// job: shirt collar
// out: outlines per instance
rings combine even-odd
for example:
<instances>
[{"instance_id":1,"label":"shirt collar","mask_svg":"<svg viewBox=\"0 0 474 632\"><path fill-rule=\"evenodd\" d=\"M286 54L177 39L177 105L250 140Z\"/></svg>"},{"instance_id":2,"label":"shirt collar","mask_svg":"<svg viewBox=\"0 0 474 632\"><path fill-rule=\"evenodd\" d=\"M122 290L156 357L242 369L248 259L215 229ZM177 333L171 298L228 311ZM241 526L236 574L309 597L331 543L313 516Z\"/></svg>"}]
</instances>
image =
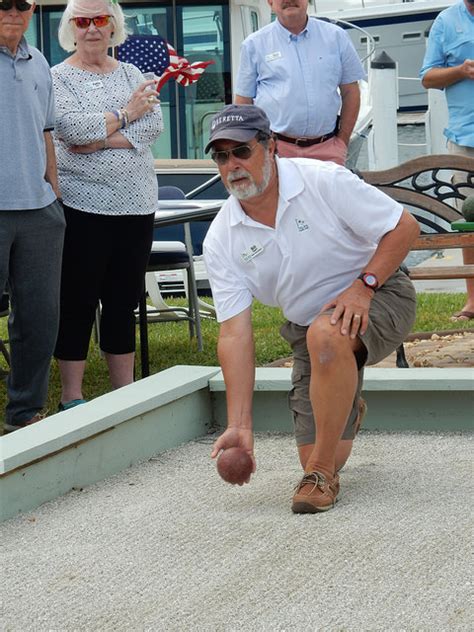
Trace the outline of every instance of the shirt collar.
<instances>
[{"instance_id":1,"label":"shirt collar","mask_svg":"<svg viewBox=\"0 0 474 632\"><path fill-rule=\"evenodd\" d=\"M280 159L277 155L276 159L279 181L279 196L277 213L275 226L277 226L290 203L290 201L304 190L304 182L296 165L292 159Z\"/></svg>"},{"instance_id":2,"label":"shirt collar","mask_svg":"<svg viewBox=\"0 0 474 632\"><path fill-rule=\"evenodd\" d=\"M302 37L308 37L309 33L308 29L310 22L310 20L308 16L306 26L297 36L292 33L281 24L278 19L274 21L277 29L279 29L281 35L286 39L288 43L295 39Z\"/></svg>"},{"instance_id":3,"label":"shirt collar","mask_svg":"<svg viewBox=\"0 0 474 632\"><path fill-rule=\"evenodd\" d=\"M28 60L32 58L31 57L30 50L26 39L23 35L20 41L15 55L13 56L7 46L0 46L0 51L14 58L15 60L20 59L24 59Z\"/></svg>"},{"instance_id":4,"label":"shirt collar","mask_svg":"<svg viewBox=\"0 0 474 632\"><path fill-rule=\"evenodd\" d=\"M463 13L466 14L469 19L474 20L474 16L469 12L464 2L464 0L461 0L459 4L461 12L465 12Z\"/></svg>"},{"instance_id":5,"label":"shirt collar","mask_svg":"<svg viewBox=\"0 0 474 632\"><path fill-rule=\"evenodd\" d=\"M275 157L278 175L279 197L276 222L278 222L288 206L291 199L303 191L304 187L304 183L302 178L298 169L291 159L280 159L277 155ZM231 195L229 199L229 205L230 225L245 224L249 222L254 222L246 214L242 208L238 199Z\"/></svg>"},{"instance_id":6,"label":"shirt collar","mask_svg":"<svg viewBox=\"0 0 474 632\"><path fill-rule=\"evenodd\" d=\"M235 196L231 195L228 200L229 205L230 223L231 226L234 226L238 224L244 223L247 217L241 206L239 200Z\"/></svg>"}]
</instances>

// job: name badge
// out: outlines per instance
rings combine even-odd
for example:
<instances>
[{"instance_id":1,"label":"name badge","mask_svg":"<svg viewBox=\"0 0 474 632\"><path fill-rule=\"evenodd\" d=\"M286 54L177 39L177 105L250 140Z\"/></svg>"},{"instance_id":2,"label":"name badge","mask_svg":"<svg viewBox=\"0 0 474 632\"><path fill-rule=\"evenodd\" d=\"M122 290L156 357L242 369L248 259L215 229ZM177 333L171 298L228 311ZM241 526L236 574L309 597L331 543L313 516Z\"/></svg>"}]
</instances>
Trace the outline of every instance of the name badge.
<instances>
[{"instance_id":1,"label":"name badge","mask_svg":"<svg viewBox=\"0 0 474 632\"><path fill-rule=\"evenodd\" d=\"M244 262L247 263L249 262L264 251L263 247L260 243L256 243L251 245L247 250L241 253L241 257Z\"/></svg>"},{"instance_id":2,"label":"name badge","mask_svg":"<svg viewBox=\"0 0 474 632\"><path fill-rule=\"evenodd\" d=\"M85 86L87 91L91 91L103 88L103 84L101 80L95 80L87 82L86 82Z\"/></svg>"},{"instance_id":3,"label":"name badge","mask_svg":"<svg viewBox=\"0 0 474 632\"><path fill-rule=\"evenodd\" d=\"M265 56L265 61L269 62L282 58L282 53L279 51L275 51L277 52L270 53L266 55Z\"/></svg>"}]
</instances>

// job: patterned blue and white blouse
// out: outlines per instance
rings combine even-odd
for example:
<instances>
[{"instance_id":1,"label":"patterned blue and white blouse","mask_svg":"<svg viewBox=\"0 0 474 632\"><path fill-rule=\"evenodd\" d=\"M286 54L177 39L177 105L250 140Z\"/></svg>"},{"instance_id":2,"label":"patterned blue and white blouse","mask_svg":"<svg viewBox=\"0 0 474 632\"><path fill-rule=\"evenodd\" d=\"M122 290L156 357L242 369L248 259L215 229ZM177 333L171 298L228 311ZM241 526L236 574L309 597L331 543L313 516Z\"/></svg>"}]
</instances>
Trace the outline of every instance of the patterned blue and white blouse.
<instances>
[{"instance_id":1,"label":"patterned blue and white blouse","mask_svg":"<svg viewBox=\"0 0 474 632\"><path fill-rule=\"evenodd\" d=\"M134 91L144 80L142 73L133 65L120 62L115 70L106 74L99 74L80 69L63 62L52 68L57 114L55 132L55 139L60 187L64 203L69 206L85 212L108 215L139 215L153 213L158 210L158 188L153 166L153 156L150 148L163 130L163 121L160 105L155 106L153 111L132 122L128 128L120 131L133 147L129 149L108 149L86 154L76 154L68 151L68 146L89 144L106 138L105 112L126 107Z\"/></svg>"}]
</instances>

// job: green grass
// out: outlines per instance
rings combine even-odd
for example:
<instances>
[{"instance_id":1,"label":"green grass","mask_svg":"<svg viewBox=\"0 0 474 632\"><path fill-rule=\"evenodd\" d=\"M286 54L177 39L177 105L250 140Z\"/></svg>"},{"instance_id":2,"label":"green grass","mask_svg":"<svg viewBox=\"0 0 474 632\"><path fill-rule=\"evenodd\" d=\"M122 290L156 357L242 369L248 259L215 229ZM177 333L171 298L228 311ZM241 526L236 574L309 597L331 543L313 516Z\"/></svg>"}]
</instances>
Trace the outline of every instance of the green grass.
<instances>
[{"instance_id":1,"label":"green grass","mask_svg":"<svg viewBox=\"0 0 474 632\"><path fill-rule=\"evenodd\" d=\"M152 374L176 365L194 365L217 366L216 346L218 333L218 325L214 320L204 319L202 325L204 352L198 352L195 339L190 340L187 323L157 323L149 326L150 373ZM287 343L279 336L279 326L285 322L279 309L266 307L256 302L253 309L253 320L255 333L257 365L261 366L291 354ZM462 323L453 323L449 319L453 312L462 308L465 294L418 294L418 310L414 332L469 328L469 321ZM110 390L106 366L95 343L91 342L84 382L84 395L86 399L92 399ZM52 413L56 411L60 396L60 382L56 365L53 361L47 409ZM0 408L4 409L6 398L5 383L0 383ZM0 319L0 338L7 339L6 319ZM182 300L174 299L173 304L185 304ZM5 363L1 357L0 368L5 368ZM137 352L137 367L139 363L139 346Z\"/></svg>"}]
</instances>

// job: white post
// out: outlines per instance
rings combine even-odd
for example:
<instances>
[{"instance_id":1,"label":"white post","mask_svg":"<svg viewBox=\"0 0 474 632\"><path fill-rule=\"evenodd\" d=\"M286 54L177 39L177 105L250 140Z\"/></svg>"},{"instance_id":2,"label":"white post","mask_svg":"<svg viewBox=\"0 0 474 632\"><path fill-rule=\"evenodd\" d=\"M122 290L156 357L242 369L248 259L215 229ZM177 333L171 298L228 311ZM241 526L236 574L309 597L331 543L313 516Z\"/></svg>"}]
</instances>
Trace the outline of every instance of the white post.
<instances>
[{"instance_id":1,"label":"white post","mask_svg":"<svg viewBox=\"0 0 474 632\"><path fill-rule=\"evenodd\" d=\"M448 109L444 91L436 89L428 89L428 109L425 115L426 149L427 154L443 154L447 153L446 144L446 138L443 132L447 125L448 121Z\"/></svg>"},{"instance_id":2,"label":"white post","mask_svg":"<svg viewBox=\"0 0 474 632\"><path fill-rule=\"evenodd\" d=\"M398 104L398 71L396 63L383 50L371 63L371 94L373 109L373 125L368 139L369 169L374 170L388 169L398 164L397 108Z\"/></svg>"},{"instance_id":3,"label":"white post","mask_svg":"<svg viewBox=\"0 0 474 632\"><path fill-rule=\"evenodd\" d=\"M444 90L434 89L428 89L428 109L425 115L426 154L443 154L447 153L446 144L446 138L443 132L448 123L448 109ZM429 27L425 32L425 45L428 45Z\"/></svg>"}]
</instances>

